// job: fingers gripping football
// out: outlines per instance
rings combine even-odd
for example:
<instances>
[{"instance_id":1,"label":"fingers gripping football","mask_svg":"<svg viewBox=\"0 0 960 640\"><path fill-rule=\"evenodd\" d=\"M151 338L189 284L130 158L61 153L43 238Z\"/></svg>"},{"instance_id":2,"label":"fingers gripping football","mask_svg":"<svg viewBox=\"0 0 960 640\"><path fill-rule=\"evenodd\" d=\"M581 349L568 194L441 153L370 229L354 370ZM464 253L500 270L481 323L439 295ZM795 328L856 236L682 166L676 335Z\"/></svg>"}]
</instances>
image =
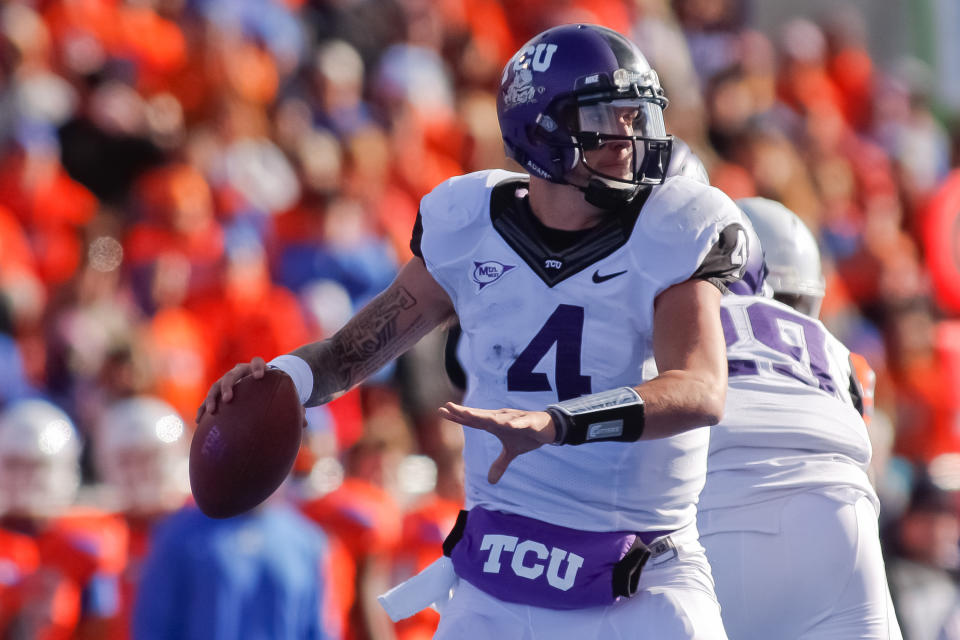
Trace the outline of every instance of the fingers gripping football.
<instances>
[{"instance_id":1,"label":"fingers gripping football","mask_svg":"<svg viewBox=\"0 0 960 640\"><path fill-rule=\"evenodd\" d=\"M248 363L241 363L237 364L212 385L203 403L199 408L196 417L196 421L200 421L205 413L216 414L221 402L230 402L234 396L234 385L242 378L248 375L252 375L254 379L261 379L266 371L266 364L262 357L255 357Z\"/></svg>"},{"instance_id":2,"label":"fingers gripping football","mask_svg":"<svg viewBox=\"0 0 960 640\"><path fill-rule=\"evenodd\" d=\"M488 481L492 484L497 483L514 458L543 445L553 442L555 435L552 419L548 413L541 411L529 411L514 409L487 410L467 407L449 402L439 409L440 415L446 419L462 424L463 426L487 431L499 439L502 446L501 454L492 464L488 472Z\"/></svg>"},{"instance_id":3,"label":"fingers gripping football","mask_svg":"<svg viewBox=\"0 0 960 640\"><path fill-rule=\"evenodd\" d=\"M291 378L285 373L276 369L264 370L260 359L260 366L240 365L224 375L218 383L222 389L217 393L211 391L213 402L221 401L216 411L204 413L199 420L191 442L190 459L190 474L191 488L198 507L210 517L221 518L234 516L253 508L265 500L280 486L292 467L300 447L304 422L304 411ZM242 375L233 386L234 376Z\"/></svg>"}]
</instances>

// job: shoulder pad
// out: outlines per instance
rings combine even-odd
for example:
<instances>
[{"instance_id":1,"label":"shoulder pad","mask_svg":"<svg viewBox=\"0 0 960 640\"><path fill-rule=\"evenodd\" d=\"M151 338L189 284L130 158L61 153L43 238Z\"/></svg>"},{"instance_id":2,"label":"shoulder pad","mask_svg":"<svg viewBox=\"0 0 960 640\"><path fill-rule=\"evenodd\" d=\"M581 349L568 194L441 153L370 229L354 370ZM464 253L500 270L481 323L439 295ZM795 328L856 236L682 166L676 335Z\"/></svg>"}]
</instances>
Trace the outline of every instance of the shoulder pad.
<instances>
[{"instance_id":1,"label":"shoulder pad","mask_svg":"<svg viewBox=\"0 0 960 640\"><path fill-rule=\"evenodd\" d=\"M742 223L741 214L737 206L728 196L718 189L684 176L673 176L652 192L640 215L639 223L645 232L669 243L673 237L677 239L688 238L691 230L709 228L717 233L731 223Z\"/></svg>"},{"instance_id":2,"label":"shoulder pad","mask_svg":"<svg viewBox=\"0 0 960 640\"><path fill-rule=\"evenodd\" d=\"M421 254L436 279L438 274L432 268L455 262L470 252L471 248L485 236L487 230L492 229L490 214L491 194L494 188L505 181L526 178L525 174L520 174L499 170L477 172L452 178L442 183L422 199L420 210L422 233L420 244Z\"/></svg>"},{"instance_id":3,"label":"shoulder pad","mask_svg":"<svg viewBox=\"0 0 960 640\"><path fill-rule=\"evenodd\" d=\"M468 226L479 217L488 213L489 207L490 191L498 184L506 180L520 178L526 175L500 170L486 170L454 177L442 182L421 200L420 209L425 232L432 230L449 231L463 228Z\"/></svg>"},{"instance_id":4,"label":"shoulder pad","mask_svg":"<svg viewBox=\"0 0 960 640\"><path fill-rule=\"evenodd\" d=\"M731 224L741 223L740 213L733 201L720 191L686 177L679 176L670 178L661 186L654 189L641 211L630 243L636 259L649 279L653 281L658 292L691 278L720 238L721 231Z\"/></svg>"}]
</instances>

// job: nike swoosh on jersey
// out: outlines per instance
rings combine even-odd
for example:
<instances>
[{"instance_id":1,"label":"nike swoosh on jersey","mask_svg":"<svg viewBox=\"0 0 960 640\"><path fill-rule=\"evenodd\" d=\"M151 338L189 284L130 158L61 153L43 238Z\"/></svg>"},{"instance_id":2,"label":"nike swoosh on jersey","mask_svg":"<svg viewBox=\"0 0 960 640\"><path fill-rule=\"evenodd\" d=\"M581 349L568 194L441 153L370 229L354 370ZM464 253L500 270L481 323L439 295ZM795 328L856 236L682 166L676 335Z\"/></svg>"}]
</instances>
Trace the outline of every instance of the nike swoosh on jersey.
<instances>
[{"instance_id":1,"label":"nike swoosh on jersey","mask_svg":"<svg viewBox=\"0 0 960 640\"><path fill-rule=\"evenodd\" d=\"M592 276L592 281L595 283L601 283L626 273L626 270L603 275L599 275L599 270L596 270Z\"/></svg>"}]
</instances>

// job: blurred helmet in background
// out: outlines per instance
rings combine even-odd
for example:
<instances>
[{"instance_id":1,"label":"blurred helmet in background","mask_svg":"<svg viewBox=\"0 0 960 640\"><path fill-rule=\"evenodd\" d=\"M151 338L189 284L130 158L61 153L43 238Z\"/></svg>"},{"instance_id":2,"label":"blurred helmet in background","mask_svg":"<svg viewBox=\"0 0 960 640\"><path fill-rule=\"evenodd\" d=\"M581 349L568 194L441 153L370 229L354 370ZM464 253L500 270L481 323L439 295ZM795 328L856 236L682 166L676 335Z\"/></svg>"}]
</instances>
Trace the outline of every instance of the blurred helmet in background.
<instances>
[{"instance_id":1,"label":"blurred helmet in background","mask_svg":"<svg viewBox=\"0 0 960 640\"><path fill-rule=\"evenodd\" d=\"M693 151L688 144L679 138L674 137L667 173L668 177L680 175L694 180L706 185L710 184L708 173L702 161Z\"/></svg>"},{"instance_id":2,"label":"blurred helmet in background","mask_svg":"<svg viewBox=\"0 0 960 640\"><path fill-rule=\"evenodd\" d=\"M60 514L74 503L80 483L79 459L81 447L78 435L69 416L57 406L43 399L33 398L18 401L8 406L0 415L0 516L11 516L39 518L53 517Z\"/></svg>"},{"instance_id":3,"label":"blurred helmet in background","mask_svg":"<svg viewBox=\"0 0 960 640\"><path fill-rule=\"evenodd\" d=\"M164 401L151 396L138 396L117 402L109 407L99 422L94 445L97 467L108 489L116 496L120 508L129 513L148 515L172 511L183 505L189 493L188 446L184 422L173 407Z\"/></svg>"},{"instance_id":4,"label":"blurred helmet in background","mask_svg":"<svg viewBox=\"0 0 960 640\"><path fill-rule=\"evenodd\" d=\"M772 289L775 298L811 317L818 317L822 300L825 293L825 281L822 271L819 249L815 237L797 215L780 203L764 198L741 198L735 202L750 220L763 248L768 273L766 280Z\"/></svg>"}]
</instances>

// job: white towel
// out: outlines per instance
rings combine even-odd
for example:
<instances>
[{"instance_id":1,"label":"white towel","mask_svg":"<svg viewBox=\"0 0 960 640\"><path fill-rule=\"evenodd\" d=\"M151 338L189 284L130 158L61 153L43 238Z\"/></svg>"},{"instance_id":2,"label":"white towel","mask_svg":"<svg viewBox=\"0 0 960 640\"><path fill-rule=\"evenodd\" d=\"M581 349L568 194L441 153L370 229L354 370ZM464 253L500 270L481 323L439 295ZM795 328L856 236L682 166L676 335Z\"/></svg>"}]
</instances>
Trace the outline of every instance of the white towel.
<instances>
[{"instance_id":1,"label":"white towel","mask_svg":"<svg viewBox=\"0 0 960 640\"><path fill-rule=\"evenodd\" d=\"M378 600L391 619L396 622L409 617L430 606L441 613L444 606L449 599L458 579L449 557L442 556L416 575L378 596Z\"/></svg>"}]
</instances>

